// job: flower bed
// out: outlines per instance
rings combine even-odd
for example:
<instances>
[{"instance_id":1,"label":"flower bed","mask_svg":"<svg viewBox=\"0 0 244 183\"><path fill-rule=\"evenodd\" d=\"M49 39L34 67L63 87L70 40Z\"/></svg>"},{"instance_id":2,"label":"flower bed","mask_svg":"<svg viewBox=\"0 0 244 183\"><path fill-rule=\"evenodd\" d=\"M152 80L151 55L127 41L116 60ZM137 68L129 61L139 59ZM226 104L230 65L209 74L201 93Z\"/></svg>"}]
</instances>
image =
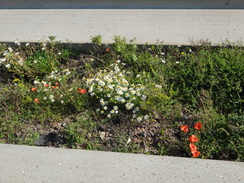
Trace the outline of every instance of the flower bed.
<instances>
[{"instance_id":1,"label":"flower bed","mask_svg":"<svg viewBox=\"0 0 244 183\"><path fill-rule=\"evenodd\" d=\"M8 143L91 149L99 150L181 156L243 161L244 147L244 130L243 99L244 51L242 45L226 44L214 48L203 43L202 46L182 47L178 46L166 47L160 44L150 46L145 44L140 48L132 42L128 44L125 38L115 37L113 45L101 45L101 36L94 36L91 43L95 48L87 52L79 52L70 46L60 44L52 36L48 42L35 44L29 43L25 44L17 42L15 48L8 45L1 45L0 50L1 89L0 94L0 138L2 143ZM194 126L194 133L187 127Z\"/></svg>"}]
</instances>

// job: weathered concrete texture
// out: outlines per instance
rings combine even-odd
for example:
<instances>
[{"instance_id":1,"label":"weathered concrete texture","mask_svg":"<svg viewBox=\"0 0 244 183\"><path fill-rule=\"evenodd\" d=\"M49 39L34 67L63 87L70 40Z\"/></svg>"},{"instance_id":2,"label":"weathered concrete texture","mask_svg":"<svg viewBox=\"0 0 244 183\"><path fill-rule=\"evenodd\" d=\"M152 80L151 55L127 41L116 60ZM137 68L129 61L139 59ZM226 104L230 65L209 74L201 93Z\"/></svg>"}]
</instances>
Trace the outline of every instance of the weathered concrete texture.
<instances>
[{"instance_id":1,"label":"weathered concrete texture","mask_svg":"<svg viewBox=\"0 0 244 183\"><path fill-rule=\"evenodd\" d=\"M76 183L105 183L123 183L127 182L134 183L142 182L149 183L157 183L161 182L168 183L176 182L199 183L206 183L208 182L221 183L225 182L238 183L244 182L244 163L238 162L219 161L198 159L160 156L155 156L132 154L104 152L66 149L59 149L43 147L34 147L24 146L6 145L0 144L0 183L37 183L41 182L50 183L56 182L61 183L65 182Z\"/></svg>"},{"instance_id":2,"label":"weathered concrete texture","mask_svg":"<svg viewBox=\"0 0 244 183\"><path fill-rule=\"evenodd\" d=\"M136 37L137 43L144 43L146 42L154 44L157 40L162 41L166 44L189 44L191 40L196 41L209 39L213 43L219 43L227 39L233 43L244 38L244 10L137 10L109 10L87 9L67 10L59 9L55 10L0 10L0 41L5 42L18 40L21 41L37 41L37 37L45 40L49 36L57 36L57 39L64 42L68 40L74 43L83 43L90 42L90 37L101 34L103 37L103 43L112 43L114 35L120 36L124 36L128 39L132 39Z\"/></svg>"},{"instance_id":3,"label":"weathered concrete texture","mask_svg":"<svg viewBox=\"0 0 244 183\"><path fill-rule=\"evenodd\" d=\"M138 0L81 0L14 0L2 1L0 2L0 9L3 8L57 8L66 9L64 8L74 9L85 8L83 9L92 8L98 8L103 9L107 8L112 9L116 8L119 9L127 9L125 8L134 9L136 8L151 9L149 8L156 9L168 8L173 9L192 9L196 8L203 9L208 9L212 8L216 9L220 8L221 9L240 9L244 8L244 0Z\"/></svg>"}]
</instances>

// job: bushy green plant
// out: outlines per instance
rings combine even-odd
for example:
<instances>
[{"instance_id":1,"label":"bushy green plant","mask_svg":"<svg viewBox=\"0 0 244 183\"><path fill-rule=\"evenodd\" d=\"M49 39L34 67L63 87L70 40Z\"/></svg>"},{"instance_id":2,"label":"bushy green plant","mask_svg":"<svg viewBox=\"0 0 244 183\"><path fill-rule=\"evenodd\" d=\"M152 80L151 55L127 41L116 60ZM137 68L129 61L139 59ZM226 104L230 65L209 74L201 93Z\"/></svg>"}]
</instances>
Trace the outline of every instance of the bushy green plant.
<instances>
[{"instance_id":1,"label":"bushy green plant","mask_svg":"<svg viewBox=\"0 0 244 183\"><path fill-rule=\"evenodd\" d=\"M243 115L229 114L227 118L223 115L218 113L216 109L214 108L214 104L210 97L209 93L205 91L201 91L205 95L201 97L201 107L196 115L198 120L200 120L202 125L202 129L194 134L199 138L199 142L197 142L197 146L199 151L201 152L200 157L204 158L213 159L227 159L232 160L243 161L243 155L244 148L243 144L244 140L242 136L243 134ZM185 126L182 126L183 132ZM187 153L188 145L186 151Z\"/></svg>"},{"instance_id":2,"label":"bushy green plant","mask_svg":"<svg viewBox=\"0 0 244 183\"><path fill-rule=\"evenodd\" d=\"M101 46L102 44L102 36L100 35L95 35L97 36L92 36L91 38L91 42L96 45Z\"/></svg>"},{"instance_id":3,"label":"bushy green plant","mask_svg":"<svg viewBox=\"0 0 244 183\"><path fill-rule=\"evenodd\" d=\"M77 122L69 124L65 127L65 139L67 140L67 144L69 147L78 148L84 148L89 149L91 150L95 148L94 146L96 146L96 141L93 142L89 141L89 137L86 136L88 131L89 135L95 127L95 124L92 119L92 114L87 111L83 113L80 113L75 117Z\"/></svg>"},{"instance_id":4,"label":"bushy green plant","mask_svg":"<svg viewBox=\"0 0 244 183\"><path fill-rule=\"evenodd\" d=\"M53 70L57 70L60 65L65 62L68 57L70 57L72 52L67 48L66 48L58 42L56 42L53 38L46 42L36 44L32 43L27 43L24 45L17 41L15 42L16 46L14 47L9 47L0 55L1 59L0 60L0 64L3 64L7 68L9 72L13 73L15 76L25 78L31 79L34 77L38 77L40 79L47 74L51 73Z\"/></svg>"},{"instance_id":5,"label":"bushy green plant","mask_svg":"<svg viewBox=\"0 0 244 183\"><path fill-rule=\"evenodd\" d=\"M75 110L81 111L86 109L87 102L87 98L86 91L87 90L79 88L83 86L79 79L74 79L71 73L72 73L69 69L65 69L61 71L52 71L49 75L44 78L44 80L36 80L32 83L35 85L31 88L29 88L29 94L28 98L42 107L50 106L54 109L56 109L60 111L65 110L67 110L67 108Z\"/></svg>"},{"instance_id":6,"label":"bushy green plant","mask_svg":"<svg viewBox=\"0 0 244 183\"><path fill-rule=\"evenodd\" d=\"M202 141L200 145L201 150L203 158L216 159L221 159L225 160L226 159L240 161L244 161L243 151L244 153L244 137L243 139L244 131L243 124L244 120L243 115L241 116L234 114L230 115L226 118L220 115L216 114L208 115L209 119L205 122L206 126L203 130L201 135Z\"/></svg>"},{"instance_id":7,"label":"bushy green plant","mask_svg":"<svg viewBox=\"0 0 244 183\"><path fill-rule=\"evenodd\" d=\"M27 144L31 145L34 139L35 139L35 135L32 134L34 133L29 132L28 134L22 135L23 130L26 128L26 124L23 123L23 119L27 118L25 116L32 117L25 113L26 112L25 110L23 114L22 107L23 91L19 89L18 85L13 85L7 84L3 86L0 86L0 138L1 140L2 138L5 143Z\"/></svg>"},{"instance_id":8,"label":"bushy green plant","mask_svg":"<svg viewBox=\"0 0 244 183\"><path fill-rule=\"evenodd\" d=\"M145 92L148 97L147 100L141 102L142 109L149 111L154 115L157 116L162 115L162 114L166 116L166 115L170 115L172 112L172 105L174 101L173 100L170 96L166 94L164 87L168 87L166 86L164 86L151 83L152 84L147 85L147 89ZM171 91L169 92L174 92L172 91Z\"/></svg>"},{"instance_id":9,"label":"bushy green plant","mask_svg":"<svg viewBox=\"0 0 244 183\"><path fill-rule=\"evenodd\" d=\"M182 102L190 104L197 109L199 102L196 97L199 96L201 90L205 90L210 93L216 107L221 111L225 113L234 112L239 112L243 111L243 100L241 96L243 96L243 85L244 65L243 58L244 51L242 47L230 47L232 48L220 47L215 49L205 48L200 48L195 52L188 48L183 52L170 48L165 58L166 63L163 68L165 72L164 73L165 79L168 84L175 84L173 89L178 91L178 96Z\"/></svg>"},{"instance_id":10,"label":"bushy green plant","mask_svg":"<svg viewBox=\"0 0 244 183\"><path fill-rule=\"evenodd\" d=\"M115 36L114 38L114 42L112 46L112 48L116 55L116 59L117 58L121 60L125 63L130 65L130 64L134 65L134 63L137 63L137 45L133 43L133 40L130 41L130 44L127 44L126 39L125 37L121 38L120 36Z\"/></svg>"}]
</instances>

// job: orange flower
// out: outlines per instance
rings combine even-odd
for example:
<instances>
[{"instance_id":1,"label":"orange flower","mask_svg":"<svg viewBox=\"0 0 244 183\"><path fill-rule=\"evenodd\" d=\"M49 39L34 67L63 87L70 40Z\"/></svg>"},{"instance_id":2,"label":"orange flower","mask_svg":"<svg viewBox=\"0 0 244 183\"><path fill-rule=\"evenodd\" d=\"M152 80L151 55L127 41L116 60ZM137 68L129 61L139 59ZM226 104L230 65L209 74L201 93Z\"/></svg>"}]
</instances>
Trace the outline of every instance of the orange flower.
<instances>
[{"instance_id":1,"label":"orange flower","mask_svg":"<svg viewBox=\"0 0 244 183\"><path fill-rule=\"evenodd\" d=\"M44 87L49 87L49 84L45 84Z\"/></svg>"},{"instance_id":2,"label":"orange flower","mask_svg":"<svg viewBox=\"0 0 244 183\"><path fill-rule=\"evenodd\" d=\"M57 86L60 85L58 82L54 84Z\"/></svg>"},{"instance_id":3,"label":"orange flower","mask_svg":"<svg viewBox=\"0 0 244 183\"><path fill-rule=\"evenodd\" d=\"M110 50L110 48L107 48L106 51L109 52Z\"/></svg>"},{"instance_id":4,"label":"orange flower","mask_svg":"<svg viewBox=\"0 0 244 183\"><path fill-rule=\"evenodd\" d=\"M189 141L192 142L198 142L199 141L199 137L198 139L195 135L193 135L189 137Z\"/></svg>"},{"instance_id":5,"label":"orange flower","mask_svg":"<svg viewBox=\"0 0 244 183\"><path fill-rule=\"evenodd\" d=\"M86 93L87 91L84 89L78 88L77 91L78 92L82 94Z\"/></svg>"},{"instance_id":6,"label":"orange flower","mask_svg":"<svg viewBox=\"0 0 244 183\"><path fill-rule=\"evenodd\" d=\"M197 122L194 126L195 129L200 130L202 127L202 123L201 122Z\"/></svg>"},{"instance_id":7,"label":"orange flower","mask_svg":"<svg viewBox=\"0 0 244 183\"><path fill-rule=\"evenodd\" d=\"M58 86L52 86L53 89L58 88Z\"/></svg>"},{"instance_id":8,"label":"orange flower","mask_svg":"<svg viewBox=\"0 0 244 183\"><path fill-rule=\"evenodd\" d=\"M194 151L196 152L192 153L192 157L196 158L197 157L201 154L200 153L199 151Z\"/></svg>"},{"instance_id":9,"label":"orange flower","mask_svg":"<svg viewBox=\"0 0 244 183\"><path fill-rule=\"evenodd\" d=\"M39 99L37 98L33 100L35 101L33 102L40 103Z\"/></svg>"},{"instance_id":10,"label":"orange flower","mask_svg":"<svg viewBox=\"0 0 244 183\"><path fill-rule=\"evenodd\" d=\"M181 125L181 130L184 132L188 132L188 126L187 125L183 125L182 127Z\"/></svg>"},{"instance_id":11,"label":"orange flower","mask_svg":"<svg viewBox=\"0 0 244 183\"><path fill-rule=\"evenodd\" d=\"M192 143L189 144L189 145L191 153L194 154L197 150L197 146L196 146Z\"/></svg>"},{"instance_id":12,"label":"orange flower","mask_svg":"<svg viewBox=\"0 0 244 183\"><path fill-rule=\"evenodd\" d=\"M31 90L34 92L38 91L37 90L37 88L32 88Z\"/></svg>"}]
</instances>

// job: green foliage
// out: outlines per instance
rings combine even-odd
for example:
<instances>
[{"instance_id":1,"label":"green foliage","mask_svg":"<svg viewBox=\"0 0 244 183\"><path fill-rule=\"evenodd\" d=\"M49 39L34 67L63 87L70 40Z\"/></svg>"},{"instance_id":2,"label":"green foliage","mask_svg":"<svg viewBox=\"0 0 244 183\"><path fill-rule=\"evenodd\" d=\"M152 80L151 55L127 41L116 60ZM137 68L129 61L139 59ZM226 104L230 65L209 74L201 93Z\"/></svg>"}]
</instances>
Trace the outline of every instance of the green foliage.
<instances>
[{"instance_id":1,"label":"green foliage","mask_svg":"<svg viewBox=\"0 0 244 183\"><path fill-rule=\"evenodd\" d=\"M244 125L243 127L244 121L244 115L240 116L233 114L226 118L222 117L210 122L213 124L209 127L208 124L202 133L202 140L200 148L203 153L202 153L205 158L216 159L223 159L242 161L244 160L244 155L243 157L244 151Z\"/></svg>"},{"instance_id":2,"label":"green foliage","mask_svg":"<svg viewBox=\"0 0 244 183\"><path fill-rule=\"evenodd\" d=\"M113 47L112 47L115 53L117 58L121 59L125 63L134 65L134 63L137 63L137 52L136 54L137 49L137 45L135 44L133 44L133 40L129 41L131 42L131 44L127 44L126 41L126 37L122 38L119 36L115 36L114 39Z\"/></svg>"},{"instance_id":3,"label":"green foliage","mask_svg":"<svg viewBox=\"0 0 244 183\"><path fill-rule=\"evenodd\" d=\"M220 112L228 113L233 112L243 112L243 100L241 96L243 96L243 92L244 80L242 76L244 75L244 52L243 47L221 47L214 49L204 47L194 48L199 49L194 52L187 47L184 52L180 52L174 48L169 49L165 59L167 62L164 67L166 82L170 84L175 84L173 89L178 91L178 96L183 103L187 103L195 107L199 107L199 101L195 99L200 95L199 91L204 90L209 92L214 103Z\"/></svg>"},{"instance_id":4,"label":"green foliage","mask_svg":"<svg viewBox=\"0 0 244 183\"><path fill-rule=\"evenodd\" d=\"M184 120L190 127L196 120L202 122L203 128L195 134L201 139L197 144L203 158L234 160L243 161L244 147L243 90L244 82L243 78L244 72L244 51L242 46L224 45L217 47L211 47L207 45L188 47L184 48L175 46L165 47L161 44L137 46L132 39L128 44L125 38L115 36L113 45L103 45L101 35L91 37L94 48L90 53L82 53L79 58L75 58L76 53L69 47L64 46L55 40L55 36L50 36L47 42L36 44L31 43L24 45L16 41L15 47L0 44L0 142L34 145L35 140L39 137L41 132L28 127L38 124L52 127L51 123L63 121L65 117L72 115L63 129L55 129L64 134L65 142L68 147L92 149L102 149L102 144L97 136L97 126L127 125L128 131L133 132L132 125L144 125L159 124L150 133L159 129L162 133L154 135L153 149L158 149L153 154L175 155L182 148L181 155L188 156L189 150L181 141L184 136L178 134L180 125ZM111 141L109 149L122 152L142 152L140 145L136 144L140 135L136 140L128 143L128 133L115 130L113 135L116 142ZM130 121L137 121L137 123L130 123ZM131 134L131 138L137 136Z\"/></svg>"},{"instance_id":5,"label":"green foliage","mask_svg":"<svg viewBox=\"0 0 244 183\"><path fill-rule=\"evenodd\" d=\"M100 46L102 45L102 36L100 35L95 35L97 36L93 36L92 35L91 40L92 43L97 45Z\"/></svg>"},{"instance_id":6,"label":"green foliage","mask_svg":"<svg viewBox=\"0 0 244 183\"><path fill-rule=\"evenodd\" d=\"M57 70L61 64L65 64L68 58L72 56L72 50L69 48L62 45L51 37L50 41L45 42L36 44L32 43L26 43L25 45L21 45L21 43L16 41L16 47L8 47L1 55L0 51L0 57L5 60L1 62L7 68L9 72L13 73L16 77L30 79L37 77L40 79L47 74L51 73L53 70Z\"/></svg>"},{"instance_id":7,"label":"green foliage","mask_svg":"<svg viewBox=\"0 0 244 183\"><path fill-rule=\"evenodd\" d=\"M76 122L74 123L72 123L66 126L65 131L65 137L67 140L67 144L69 147L76 148L80 148L82 147L88 149L94 149L95 145L96 147L96 142L89 142L87 135L86 137L87 133L89 133L91 137L91 133L92 131L95 127L95 125L92 119L92 118L91 114L87 113L87 110L85 113L81 113L76 116Z\"/></svg>"},{"instance_id":8,"label":"green foliage","mask_svg":"<svg viewBox=\"0 0 244 183\"><path fill-rule=\"evenodd\" d=\"M149 84L147 87L146 93L144 93L148 96L147 100L141 102L142 109L144 110L151 111L151 113L157 116L159 116L159 114L168 114L168 115L172 112L171 109L171 105L173 101L170 96L166 94L164 90L162 85L157 85Z\"/></svg>"},{"instance_id":9,"label":"green foliage","mask_svg":"<svg viewBox=\"0 0 244 183\"><path fill-rule=\"evenodd\" d=\"M28 115L25 110L24 113L21 113L23 104L22 103L22 91L18 91L18 86L7 85L5 86L1 86L0 95L0 139L3 139L5 143L9 143L24 144L33 145L33 141L36 140L36 139L38 135L34 132L29 131L23 135L23 130L24 132L26 128L26 124L23 123L23 119Z\"/></svg>"}]
</instances>

